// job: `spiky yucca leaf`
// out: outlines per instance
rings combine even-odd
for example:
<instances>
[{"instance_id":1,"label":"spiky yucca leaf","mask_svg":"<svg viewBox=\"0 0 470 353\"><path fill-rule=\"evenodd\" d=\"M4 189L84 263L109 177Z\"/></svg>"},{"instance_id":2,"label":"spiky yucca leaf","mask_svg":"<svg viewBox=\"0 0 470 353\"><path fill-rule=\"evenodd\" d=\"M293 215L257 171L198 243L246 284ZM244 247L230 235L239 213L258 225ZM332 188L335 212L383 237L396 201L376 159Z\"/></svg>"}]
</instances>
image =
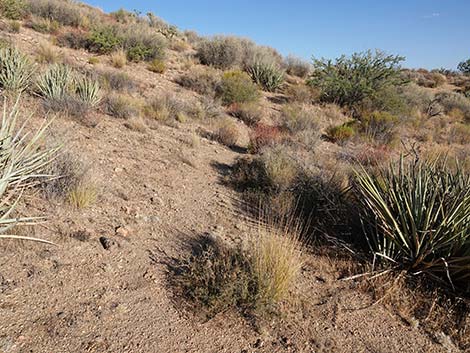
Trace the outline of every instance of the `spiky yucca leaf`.
<instances>
[{"instance_id":1,"label":"spiky yucca leaf","mask_svg":"<svg viewBox=\"0 0 470 353\"><path fill-rule=\"evenodd\" d=\"M282 84L284 80L284 72L279 69L273 64L269 64L258 62L249 67L247 70L253 81L262 87L265 91L273 92L277 90Z\"/></svg>"},{"instance_id":2,"label":"spiky yucca leaf","mask_svg":"<svg viewBox=\"0 0 470 353\"><path fill-rule=\"evenodd\" d=\"M2 122L0 129L0 239L5 238L11 238L31 240L37 240L28 237L22 237L6 233L16 225L35 223L40 218L32 217L17 218L13 217L13 213L17 204L21 198L24 190L34 184L34 181L46 176L40 172L49 162L59 148L45 149L38 148L42 138L48 125L43 125L35 134L29 134L24 132L25 123L18 130L16 126L19 113L19 97L11 109L8 109L6 99L4 102ZM46 243L47 241L38 240Z\"/></svg>"},{"instance_id":3,"label":"spiky yucca leaf","mask_svg":"<svg viewBox=\"0 0 470 353\"><path fill-rule=\"evenodd\" d=\"M93 107L99 104L101 100L99 82L87 76L79 76L75 81L75 90L76 94L81 101L88 104Z\"/></svg>"},{"instance_id":4,"label":"spiky yucca leaf","mask_svg":"<svg viewBox=\"0 0 470 353\"><path fill-rule=\"evenodd\" d=\"M470 177L460 170L453 172L447 169L442 161L423 161L416 163L405 163L402 159L398 165L393 165L377 174L372 174L363 169L356 173L354 189L358 202L361 206L361 216L369 244L374 252L383 257L401 265L416 273L422 271L455 282L470 279Z\"/></svg>"},{"instance_id":5,"label":"spiky yucca leaf","mask_svg":"<svg viewBox=\"0 0 470 353\"><path fill-rule=\"evenodd\" d=\"M15 48L8 47L0 49L0 87L7 91L20 93L28 88L35 70L35 67L26 56L22 54Z\"/></svg>"},{"instance_id":6,"label":"spiky yucca leaf","mask_svg":"<svg viewBox=\"0 0 470 353\"><path fill-rule=\"evenodd\" d=\"M59 64L55 64L50 66L47 71L38 78L37 84L37 90L39 95L46 99L59 100L63 98L68 94L70 88L73 84L73 80L72 71L67 65Z\"/></svg>"}]
</instances>

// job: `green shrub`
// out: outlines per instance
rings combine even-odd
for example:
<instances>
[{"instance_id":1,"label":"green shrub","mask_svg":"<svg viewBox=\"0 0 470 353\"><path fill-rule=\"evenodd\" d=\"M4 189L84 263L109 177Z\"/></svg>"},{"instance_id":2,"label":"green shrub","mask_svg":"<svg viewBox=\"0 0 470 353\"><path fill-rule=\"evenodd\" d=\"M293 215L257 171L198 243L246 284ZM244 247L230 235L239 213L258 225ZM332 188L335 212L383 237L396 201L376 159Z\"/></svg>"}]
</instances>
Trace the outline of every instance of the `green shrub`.
<instances>
[{"instance_id":1,"label":"green shrub","mask_svg":"<svg viewBox=\"0 0 470 353\"><path fill-rule=\"evenodd\" d=\"M450 281L454 284L461 282L467 285L470 277L470 246L468 229L470 228L470 177L461 171L452 172L445 168L445 163L424 161L406 163L402 160L396 165L392 165L376 174L369 173L365 170L357 171L355 180L354 190L368 243L374 253L383 261L390 261L390 264L406 269L415 274L424 273Z\"/></svg>"},{"instance_id":2,"label":"green shrub","mask_svg":"<svg viewBox=\"0 0 470 353\"><path fill-rule=\"evenodd\" d=\"M361 106L365 99L373 101L379 92L388 87L402 84L404 82L400 73L400 62L405 59L399 56L387 55L382 52L378 51L374 53L368 51L361 53L355 53L349 58L344 55L334 61L328 60L314 60L313 65L313 70L308 80L309 85L320 88L321 94L321 99L326 102L332 102L351 109L355 112Z\"/></svg>"},{"instance_id":3,"label":"green shrub","mask_svg":"<svg viewBox=\"0 0 470 353\"><path fill-rule=\"evenodd\" d=\"M253 102L258 100L260 96L257 86L253 83L249 76L245 73L240 71L231 71L224 73L222 78L218 93L222 100L224 104L229 105L233 103L240 103Z\"/></svg>"},{"instance_id":4,"label":"green shrub","mask_svg":"<svg viewBox=\"0 0 470 353\"><path fill-rule=\"evenodd\" d=\"M22 0L0 0L0 14L1 16L11 20L19 20L24 16L25 12L25 2Z\"/></svg>"},{"instance_id":5,"label":"green shrub","mask_svg":"<svg viewBox=\"0 0 470 353\"><path fill-rule=\"evenodd\" d=\"M128 60L135 62L156 60L163 60L165 56L166 41L164 37L150 28L143 26L135 25L122 28L123 46L127 54Z\"/></svg>"},{"instance_id":6,"label":"green shrub","mask_svg":"<svg viewBox=\"0 0 470 353\"><path fill-rule=\"evenodd\" d=\"M355 136L356 132L355 128L354 127L354 122L350 122L336 126L332 126L327 129L326 134L329 140L336 143L342 144L348 141L353 137Z\"/></svg>"},{"instance_id":7,"label":"green shrub","mask_svg":"<svg viewBox=\"0 0 470 353\"><path fill-rule=\"evenodd\" d=\"M273 64L267 64L258 62L247 68L247 73L251 76L252 80L265 90L269 92L275 92L283 84L284 80L284 73Z\"/></svg>"},{"instance_id":8,"label":"green shrub","mask_svg":"<svg viewBox=\"0 0 470 353\"><path fill-rule=\"evenodd\" d=\"M20 93L28 88L31 82L35 69L35 67L27 57L14 48L8 47L4 48L0 48L0 87L5 90L12 92Z\"/></svg>"},{"instance_id":9,"label":"green shrub","mask_svg":"<svg viewBox=\"0 0 470 353\"><path fill-rule=\"evenodd\" d=\"M19 33L21 29L21 24L20 22L15 20L11 20L8 24L8 31L12 33Z\"/></svg>"},{"instance_id":10,"label":"green shrub","mask_svg":"<svg viewBox=\"0 0 470 353\"><path fill-rule=\"evenodd\" d=\"M101 26L93 29L88 37L87 42L88 49L93 52L100 54L109 54L119 49L123 44L123 39L117 26L107 25L105 26Z\"/></svg>"}]
</instances>

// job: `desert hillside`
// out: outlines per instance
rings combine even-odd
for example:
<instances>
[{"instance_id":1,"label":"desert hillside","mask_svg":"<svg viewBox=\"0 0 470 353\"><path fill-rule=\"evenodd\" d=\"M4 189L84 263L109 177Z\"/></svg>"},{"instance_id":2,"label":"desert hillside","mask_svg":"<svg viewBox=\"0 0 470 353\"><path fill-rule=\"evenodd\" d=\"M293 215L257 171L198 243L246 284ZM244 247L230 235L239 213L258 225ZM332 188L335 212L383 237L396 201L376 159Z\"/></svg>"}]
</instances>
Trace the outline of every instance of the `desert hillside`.
<instances>
[{"instance_id":1,"label":"desert hillside","mask_svg":"<svg viewBox=\"0 0 470 353\"><path fill-rule=\"evenodd\" d=\"M203 37L192 31L183 31L152 14L143 15L122 10L109 14L85 4L64 0L0 0L0 84L3 116L0 137L0 352L470 352L470 146L470 75L452 70L411 70L402 67L403 58L379 51L370 51L330 60L318 59L310 63L242 38L231 36Z\"/></svg>"}]
</instances>

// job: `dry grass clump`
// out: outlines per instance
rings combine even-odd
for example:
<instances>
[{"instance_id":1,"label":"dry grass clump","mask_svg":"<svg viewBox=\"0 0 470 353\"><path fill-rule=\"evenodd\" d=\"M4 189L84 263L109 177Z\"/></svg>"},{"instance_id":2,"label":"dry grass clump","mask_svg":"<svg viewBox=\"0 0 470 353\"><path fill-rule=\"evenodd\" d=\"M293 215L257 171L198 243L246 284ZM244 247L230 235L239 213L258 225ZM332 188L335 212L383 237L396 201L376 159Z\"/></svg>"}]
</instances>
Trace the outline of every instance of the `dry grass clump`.
<instances>
[{"instance_id":1,"label":"dry grass clump","mask_svg":"<svg viewBox=\"0 0 470 353\"><path fill-rule=\"evenodd\" d=\"M148 100L144 108L144 112L147 117L161 121L165 121L167 122L176 120L182 122L181 120L185 120L183 115L191 115L193 110L190 106L190 103L180 98L173 94L168 93L160 96L156 96Z\"/></svg>"},{"instance_id":2,"label":"dry grass clump","mask_svg":"<svg viewBox=\"0 0 470 353\"><path fill-rule=\"evenodd\" d=\"M220 83L221 77L220 73L215 69L200 67L195 67L194 69L186 73L181 75L177 78L176 82L183 87L190 89L202 95L210 97L214 97L216 94L216 89Z\"/></svg>"},{"instance_id":3,"label":"dry grass clump","mask_svg":"<svg viewBox=\"0 0 470 353\"><path fill-rule=\"evenodd\" d=\"M231 119L228 118L221 121L215 133L215 138L221 143L229 147L235 146L239 139L240 135L239 130L237 126Z\"/></svg>"},{"instance_id":4,"label":"dry grass clump","mask_svg":"<svg viewBox=\"0 0 470 353\"><path fill-rule=\"evenodd\" d=\"M289 86L285 89L285 93L291 103L292 102L307 104L310 104L318 100L319 100L319 92L315 88L308 86L304 84L294 84Z\"/></svg>"},{"instance_id":5,"label":"dry grass clump","mask_svg":"<svg viewBox=\"0 0 470 353\"><path fill-rule=\"evenodd\" d=\"M263 116L263 109L256 103L241 103L239 104L233 104L230 108L230 114L235 117L239 119L249 126L254 126L258 124L261 120Z\"/></svg>"},{"instance_id":6,"label":"dry grass clump","mask_svg":"<svg viewBox=\"0 0 470 353\"><path fill-rule=\"evenodd\" d=\"M470 126L466 124L458 123L452 126L450 130L448 139L450 143L455 143L463 145L470 144Z\"/></svg>"},{"instance_id":7,"label":"dry grass clump","mask_svg":"<svg viewBox=\"0 0 470 353\"><path fill-rule=\"evenodd\" d=\"M118 93L114 93L107 96L104 103L106 112L110 115L120 119L128 119L132 117L140 115L140 102L134 98L127 95L122 94Z\"/></svg>"},{"instance_id":8,"label":"dry grass clump","mask_svg":"<svg viewBox=\"0 0 470 353\"><path fill-rule=\"evenodd\" d=\"M112 90L120 92L131 92L136 89L136 84L134 80L126 73L112 70L104 70L106 71L101 71L97 73L98 76L103 87Z\"/></svg>"},{"instance_id":9,"label":"dry grass clump","mask_svg":"<svg viewBox=\"0 0 470 353\"><path fill-rule=\"evenodd\" d=\"M291 133L298 133L302 131L309 130L314 130L318 131L318 119L314 116L313 111L304 105L294 103L286 105L282 108L282 111L280 116L281 126L285 129Z\"/></svg>"},{"instance_id":10,"label":"dry grass clump","mask_svg":"<svg viewBox=\"0 0 470 353\"><path fill-rule=\"evenodd\" d=\"M54 176L54 177L41 184L41 188L47 198L54 199L67 199L71 191L75 189L88 178L90 167L75 154L70 151L65 150L58 154L54 159L44 170L45 174Z\"/></svg>"},{"instance_id":11,"label":"dry grass clump","mask_svg":"<svg viewBox=\"0 0 470 353\"><path fill-rule=\"evenodd\" d=\"M60 23L54 20L50 20L49 18L45 18L34 16L32 16L27 25L37 32L44 33L53 34L57 33L60 27Z\"/></svg>"},{"instance_id":12,"label":"dry grass clump","mask_svg":"<svg viewBox=\"0 0 470 353\"><path fill-rule=\"evenodd\" d=\"M226 246L220 239L207 235L201 236L190 243L188 251L189 255L185 258L177 259L170 267L170 285L197 310L202 311L209 318L228 310L238 310L245 314L266 315L278 313L280 303L287 301L294 288L303 263L298 231L288 226L278 229L276 224L266 224L262 222L252 229L248 248Z\"/></svg>"},{"instance_id":13,"label":"dry grass clump","mask_svg":"<svg viewBox=\"0 0 470 353\"><path fill-rule=\"evenodd\" d=\"M152 72L162 74L165 72L166 68L165 62L162 60L158 59L154 59L147 65L147 69Z\"/></svg>"},{"instance_id":14,"label":"dry grass clump","mask_svg":"<svg viewBox=\"0 0 470 353\"><path fill-rule=\"evenodd\" d=\"M122 48L118 50L113 52L109 55L109 59L112 66L116 68L123 68L127 63L127 57L125 52Z\"/></svg>"},{"instance_id":15,"label":"dry grass clump","mask_svg":"<svg viewBox=\"0 0 470 353\"><path fill-rule=\"evenodd\" d=\"M131 130L136 131L143 133L147 131L147 126L143 118L139 116L136 117L133 117L126 121L124 124L127 128Z\"/></svg>"},{"instance_id":16,"label":"dry grass clump","mask_svg":"<svg viewBox=\"0 0 470 353\"><path fill-rule=\"evenodd\" d=\"M306 78L310 72L312 68L311 64L304 60L294 56L290 55L288 55L284 60L284 65L286 69L286 72L290 75L297 76L301 78Z\"/></svg>"},{"instance_id":17,"label":"dry grass clump","mask_svg":"<svg viewBox=\"0 0 470 353\"><path fill-rule=\"evenodd\" d=\"M332 142L337 143L341 145L344 144L350 140L356 135L356 131L354 127L354 122L348 122L343 124L334 126L330 126L326 131L326 137Z\"/></svg>"},{"instance_id":18,"label":"dry grass clump","mask_svg":"<svg viewBox=\"0 0 470 353\"><path fill-rule=\"evenodd\" d=\"M87 181L79 184L74 188L70 192L68 196L68 202L74 207L80 209L86 208L95 202L97 198L97 189L95 185Z\"/></svg>"},{"instance_id":19,"label":"dry grass clump","mask_svg":"<svg viewBox=\"0 0 470 353\"><path fill-rule=\"evenodd\" d=\"M62 53L56 49L53 45L47 42L41 42L38 47L36 51L36 59L38 63L54 64L60 62L62 59Z\"/></svg>"},{"instance_id":20,"label":"dry grass clump","mask_svg":"<svg viewBox=\"0 0 470 353\"><path fill-rule=\"evenodd\" d=\"M258 46L253 42L247 39L230 36L215 36L210 38L204 38L197 43L197 57L202 64L212 66L221 69L228 69L237 67L242 68L247 68L257 62L269 64L272 63L280 64L283 58L272 48L262 46Z\"/></svg>"}]
</instances>

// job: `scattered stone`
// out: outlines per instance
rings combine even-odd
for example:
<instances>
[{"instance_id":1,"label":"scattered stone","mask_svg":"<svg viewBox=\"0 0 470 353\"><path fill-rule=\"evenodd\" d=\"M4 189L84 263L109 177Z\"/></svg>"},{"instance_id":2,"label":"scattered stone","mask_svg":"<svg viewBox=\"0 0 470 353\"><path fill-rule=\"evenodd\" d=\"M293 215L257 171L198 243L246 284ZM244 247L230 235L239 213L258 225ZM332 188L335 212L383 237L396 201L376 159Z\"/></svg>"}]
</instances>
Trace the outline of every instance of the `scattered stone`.
<instances>
[{"instance_id":1,"label":"scattered stone","mask_svg":"<svg viewBox=\"0 0 470 353\"><path fill-rule=\"evenodd\" d=\"M126 237L128 237L130 234L130 230L128 228L121 226L119 226L115 228L115 234L119 236Z\"/></svg>"},{"instance_id":2,"label":"scattered stone","mask_svg":"<svg viewBox=\"0 0 470 353\"><path fill-rule=\"evenodd\" d=\"M105 250L109 250L110 248L115 246L118 245L117 242L112 239L103 236L99 238L99 240L101 244Z\"/></svg>"}]
</instances>

